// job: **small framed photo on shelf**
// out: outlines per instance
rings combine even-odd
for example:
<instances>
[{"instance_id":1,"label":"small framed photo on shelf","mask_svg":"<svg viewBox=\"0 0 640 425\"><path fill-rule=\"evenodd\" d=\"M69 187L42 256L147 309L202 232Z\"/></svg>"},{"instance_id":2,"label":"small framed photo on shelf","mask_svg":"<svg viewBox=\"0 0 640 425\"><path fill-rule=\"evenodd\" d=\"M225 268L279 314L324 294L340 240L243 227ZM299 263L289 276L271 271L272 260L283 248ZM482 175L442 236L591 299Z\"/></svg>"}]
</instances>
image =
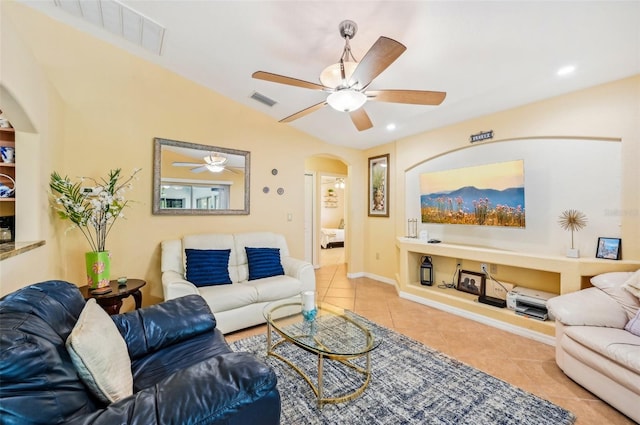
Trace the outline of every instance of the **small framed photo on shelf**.
<instances>
[{"instance_id":1,"label":"small framed photo on shelf","mask_svg":"<svg viewBox=\"0 0 640 425\"><path fill-rule=\"evenodd\" d=\"M617 238L599 237L597 246L596 257L597 258L616 260L621 260L621 239Z\"/></svg>"},{"instance_id":2,"label":"small framed photo on shelf","mask_svg":"<svg viewBox=\"0 0 640 425\"><path fill-rule=\"evenodd\" d=\"M485 283L485 275L481 273L471 272L472 271L461 270L458 276L458 281L456 289L460 291L470 293L478 296L483 294L483 290Z\"/></svg>"}]
</instances>

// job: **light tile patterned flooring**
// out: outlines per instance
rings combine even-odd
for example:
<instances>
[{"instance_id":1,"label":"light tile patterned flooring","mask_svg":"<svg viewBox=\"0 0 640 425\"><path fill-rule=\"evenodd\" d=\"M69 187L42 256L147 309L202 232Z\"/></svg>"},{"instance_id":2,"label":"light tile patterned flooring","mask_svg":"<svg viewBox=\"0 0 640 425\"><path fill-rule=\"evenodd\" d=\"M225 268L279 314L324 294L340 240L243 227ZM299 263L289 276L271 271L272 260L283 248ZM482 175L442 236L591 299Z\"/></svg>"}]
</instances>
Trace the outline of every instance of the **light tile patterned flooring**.
<instances>
[{"instance_id":1,"label":"light tile patterned flooring","mask_svg":"<svg viewBox=\"0 0 640 425\"><path fill-rule=\"evenodd\" d=\"M631 420L606 404L565 376L555 363L553 347L432 308L399 298L393 286L366 278L347 279L343 248L321 250L321 266L316 272L318 298L327 302L353 311L381 325L408 336L457 359L572 411L578 418L576 425L609 425L635 424ZM227 341L232 341L252 335L265 333L266 325L252 328L227 335Z\"/></svg>"}]
</instances>

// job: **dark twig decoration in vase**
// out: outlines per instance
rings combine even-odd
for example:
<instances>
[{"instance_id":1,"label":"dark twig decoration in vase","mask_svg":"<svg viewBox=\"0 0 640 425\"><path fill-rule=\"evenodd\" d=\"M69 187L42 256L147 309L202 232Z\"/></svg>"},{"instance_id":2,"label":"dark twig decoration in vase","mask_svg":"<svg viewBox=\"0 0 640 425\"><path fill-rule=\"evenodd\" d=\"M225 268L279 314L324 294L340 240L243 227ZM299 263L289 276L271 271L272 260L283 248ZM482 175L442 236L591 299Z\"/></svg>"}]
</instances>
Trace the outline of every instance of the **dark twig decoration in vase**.
<instances>
[{"instance_id":1,"label":"dark twig decoration in vase","mask_svg":"<svg viewBox=\"0 0 640 425\"><path fill-rule=\"evenodd\" d=\"M577 258L579 257L579 250L574 248L574 232L578 231L585 227L587 223L587 219L585 214L580 211L571 209L562 212L559 221L560 226L565 230L571 230L571 248L568 250L567 255L568 257Z\"/></svg>"}]
</instances>

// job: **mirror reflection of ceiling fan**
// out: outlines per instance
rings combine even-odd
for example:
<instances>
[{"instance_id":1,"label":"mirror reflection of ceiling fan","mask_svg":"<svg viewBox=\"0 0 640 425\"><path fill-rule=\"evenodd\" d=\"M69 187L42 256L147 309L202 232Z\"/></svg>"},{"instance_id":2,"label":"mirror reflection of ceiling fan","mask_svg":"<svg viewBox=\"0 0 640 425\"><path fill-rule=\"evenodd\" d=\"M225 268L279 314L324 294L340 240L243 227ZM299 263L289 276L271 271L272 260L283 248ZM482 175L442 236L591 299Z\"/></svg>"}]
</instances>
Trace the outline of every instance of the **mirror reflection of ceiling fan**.
<instances>
[{"instance_id":1,"label":"mirror reflection of ceiling fan","mask_svg":"<svg viewBox=\"0 0 640 425\"><path fill-rule=\"evenodd\" d=\"M206 171L214 173L219 173L225 171L237 174L239 174L227 165L228 158L219 153L211 153L204 157L202 163L186 162L173 162L172 165L178 167L194 167L190 170L195 173L200 173Z\"/></svg>"},{"instance_id":2,"label":"mirror reflection of ceiling fan","mask_svg":"<svg viewBox=\"0 0 640 425\"><path fill-rule=\"evenodd\" d=\"M279 122L290 122L307 115L328 105L339 111L348 112L356 128L361 131L374 127L367 113L362 107L367 101L375 101L421 105L440 105L446 96L445 92L413 90L367 90L372 81L399 57L407 49L404 45L392 39L380 36L359 63L352 55L349 40L353 38L357 31L357 24L349 19L341 22L339 26L340 34L345 40L345 46L339 62L324 69L320 76L320 84L262 71L253 72L252 77L266 81L330 93L325 101L318 103L284 118Z\"/></svg>"}]
</instances>

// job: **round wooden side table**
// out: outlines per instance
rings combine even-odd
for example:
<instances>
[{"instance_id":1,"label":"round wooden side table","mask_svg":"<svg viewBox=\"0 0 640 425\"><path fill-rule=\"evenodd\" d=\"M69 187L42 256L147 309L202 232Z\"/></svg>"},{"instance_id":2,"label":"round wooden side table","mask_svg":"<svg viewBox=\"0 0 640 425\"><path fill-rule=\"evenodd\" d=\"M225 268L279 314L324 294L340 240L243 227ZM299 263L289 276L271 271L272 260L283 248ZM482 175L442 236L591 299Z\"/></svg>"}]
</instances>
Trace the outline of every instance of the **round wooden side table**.
<instances>
[{"instance_id":1,"label":"round wooden side table","mask_svg":"<svg viewBox=\"0 0 640 425\"><path fill-rule=\"evenodd\" d=\"M123 303L122 299L132 296L135 302L135 308L138 309L142 307L142 295L140 288L146 285L146 281L141 279L128 279L125 284L119 284L117 280L110 280L111 291L104 294L92 294L88 286L83 286L79 288L85 300L95 298L97 303L110 315L118 314Z\"/></svg>"}]
</instances>

